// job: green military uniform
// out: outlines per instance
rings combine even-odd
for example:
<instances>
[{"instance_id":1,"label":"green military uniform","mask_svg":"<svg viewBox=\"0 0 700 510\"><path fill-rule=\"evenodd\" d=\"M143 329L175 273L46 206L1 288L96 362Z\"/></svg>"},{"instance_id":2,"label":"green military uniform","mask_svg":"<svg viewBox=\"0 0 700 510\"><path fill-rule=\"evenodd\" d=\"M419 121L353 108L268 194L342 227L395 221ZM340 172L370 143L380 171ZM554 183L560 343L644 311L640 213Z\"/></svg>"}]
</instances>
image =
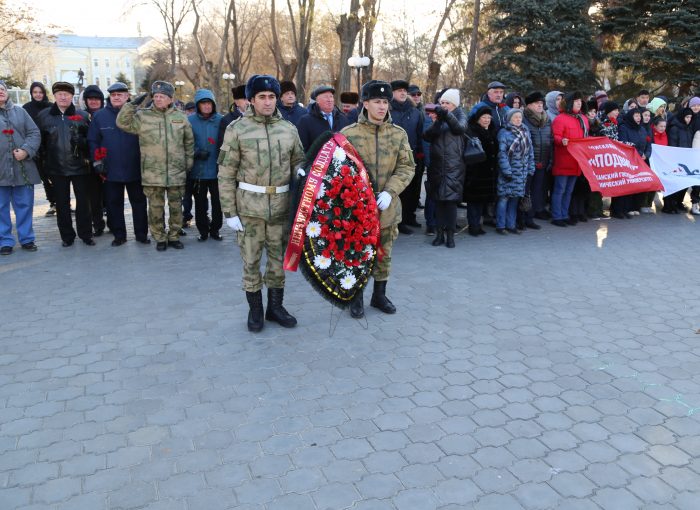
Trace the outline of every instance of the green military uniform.
<instances>
[{"instance_id":1,"label":"green military uniform","mask_svg":"<svg viewBox=\"0 0 700 510\"><path fill-rule=\"evenodd\" d=\"M303 149L295 126L284 120L278 110L270 117L256 115L253 107L249 106L245 116L236 120L227 127L218 161L219 165L219 186L223 213L226 218L239 216L245 230L237 234L243 262L243 288L247 293L260 291L264 283L270 289L284 288L283 258L288 234L287 227L290 205L290 194L287 190L278 192L271 188L289 186L295 170L304 160ZM260 273L260 262L264 247L267 254L267 262L264 279ZM262 192L241 189L238 183L266 187Z\"/></svg>"},{"instance_id":2,"label":"green military uniform","mask_svg":"<svg viewBox=\"0 0 700 510\"><path fill-rule=\"evenodd\" d=\"M148 220L151 233L156 242L177 241L183 224L182 201L186 180L186 172L193 166L194 144L193 132L185 114L170 106L164 111L151 107L139 109L132 103L126 103L121 109L116 119L117 126L126 132L138 135L141 155L141 173L143 189L148 199ZM166 192L170 212L168 232L166 237L164 212Z\"/></svg>"},{"instance_id":3,"label":"green military uniform","mask_svg":"<svg viewBox=\"0 0 700 510\"><path fill-rule=\"evenodd\" d=\"M341 132L353 145L361 157L375 187L375 193L388 192L392 198L390 205L380 214L380 239L384 254L383 260L377 262L373 271L373 276L376 281L388 281L391 268L391 255L393 243L398 236L398 226L402 218L399 194L410 184L415 172L415 163L406 132L401 127L393 125L389 113L381 126L371 123L363 110L359 117L358 122L345 128Z\"/></svg>"}]
</instances>

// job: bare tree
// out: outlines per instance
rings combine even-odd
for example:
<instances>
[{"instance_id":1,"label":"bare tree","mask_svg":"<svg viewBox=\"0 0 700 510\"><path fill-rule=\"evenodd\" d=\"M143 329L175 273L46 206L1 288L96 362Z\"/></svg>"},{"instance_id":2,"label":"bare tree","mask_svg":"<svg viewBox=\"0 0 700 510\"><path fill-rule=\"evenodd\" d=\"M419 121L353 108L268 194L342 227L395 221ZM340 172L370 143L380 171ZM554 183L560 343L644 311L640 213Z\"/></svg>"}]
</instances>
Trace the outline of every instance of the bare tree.
<instances>
[{"instance_id":1,"label":"bare tree","mask_svg":"<svg viewBox=\"0 0 700 510\"><path fill-rule=\"evenodd\" d=\"M340 71L338 79L337 88L341 91L349 90L351 82L351 71L346 61L351 57L357 36L362 26L359 15L360 0L351 0L349 12L341 15L340 20L336 27L336 33L338 34L340 42Z\"/></svg>"},{"instance_id":2,"label":"bare tree","mask_svg":"<svg viewBox=\"0 0 700 510\"><path fill-rule=\"evenodd\" d=\"M360 56L368 56L370 59L370 65L363 71L365 82L371 80L373 76L374 64L375 60L373 54L373 37L375 28L377 23L381 5L381 0L362 0L363 14L361 19L362 25L359 45Z\"/></svg>"},{"instance_id":3,"label":"bare tree","mask_svg":"<svg viewBox=\"0 0 700 510\"><path fill-rule=\"evenodd\" d=\"M284 59L282 49L279 42L277 23L276 3L275 0L271 0L270 21L270 27L272 42L271 47L276 64L279 77L281 74L281 79L291 81L295 75L298 62L296 56L292 57L288 62Z\"/></svg>"},{"instance_id":4,"label":"bare tree","mask_svg":"<svg viewBox=\"0 0 700 510\"><path fill-rule=\"evenodd\" d=\"M15 82L21 83L23 87L29 85L32 77L39 69L46 56L41 44L31 39L17 40L12 44L8 45L3 52L1 59L4 63L10 75Z\"/></svg>"},{"instance_id":5,"label":"bare tree","mask_svg":"<svg viewBox=\"0 0 700 510\"><path fill-rule=\"evenodd\" d=\"M468 57L465 72L466 86L466 90L472 90L475 85L475 78L474 80L475 70L476 56L479 44L479 28L481 12L481 0L474 0L474 4L472 28Z\"/></svg>"},{"instance_id":6,"label":"bare tree","mask_svg":"<svg viewBox=\"0 0 700 510\"><path fill-rule=\"evenodd\" d=\"M253 50L262 32L260 28L263 11L260 2L244 3L232 1L231 18L230 22L232 31L232 45L227 46L226 58L229 68L235 75L235 83L239 84L244 83L253 57Z\"/></svg>"},{"instance_id":7,"label":"bare tree","mask_svg":"<svg viewBox=\"0 0 700 510\"><path fill-rule=\"evenodd\" d=\"M194 4L189 0L146 0L147 4L152 5L157 9L165 26L170 59L170 79L174 79L177 70L178 60L178 42L181 40L180 35L180 30L184 21L191 12Z\"/></svg>"},{"instance_id":8,"label":"bare tree","mask_svg":"<svg viewBox=\"0 0 700 510\"><path fill-rule=\"evenodd\" d=\"M299 20L298 35L297 32L294 13L292 8L291 1L287 0L292 29L293 41L297 56L298 64L296 72L296 85L299 97L306 98L306 75L310 52L311 39L314 19L315 7L315 0L298 0Z\"/></svg>"},{"instance_id":9,"label":"bare tree","mask_svg":"<svg viewBox=\"0 0 700 510\"><path fill-rule=\"evenodd\" d=\"M437 82L441 68L441 64L435 60L436 49L446 21L450 14L450 12L456 1L457 0L446 0L446 4L441 18L434 35L427 59L428 65L428 77L425 92L428 97L433 97L437 87Z\"/></svg>"}]
</instances>

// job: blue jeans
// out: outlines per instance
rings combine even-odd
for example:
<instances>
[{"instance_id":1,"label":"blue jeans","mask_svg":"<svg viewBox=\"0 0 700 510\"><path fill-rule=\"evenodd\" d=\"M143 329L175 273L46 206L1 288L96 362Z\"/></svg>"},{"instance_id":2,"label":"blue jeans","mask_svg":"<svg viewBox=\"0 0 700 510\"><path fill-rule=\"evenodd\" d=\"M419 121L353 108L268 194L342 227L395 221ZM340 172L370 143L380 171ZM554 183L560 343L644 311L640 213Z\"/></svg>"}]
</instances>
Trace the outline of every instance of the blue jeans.
<instances>
[{"instance_id":1,"label":"blue jeans","mask_svg":"<svg viewBox=\"0 0 700 510\"><path fill-rule=\"evenodd\" d=\"M514 229L516 226L516 220L519 197L499 197L496 206L496 228L503 229L503 228Z\"/></svg>"},{"instance_id":2,"label":"blue jeans","mask_svg":"<svg viewBox=\"0 0 700 510\"><path fill-rule=\"evenodd\" d=\"M554 220L565 220L569 218L568 212L573 190L576 184L577 176L554 176L554 188L552 194L551 206L552 218Z\"/></svg>"},{"instance_id":3,"label":"blue jeans","mask_svg":"<svg viewBox=\"0 0 700 510\"><path fill-rule=\"evenodd\" d=\"M23 245L34 241L35 237L33 229L32 220L34 200L34 187L33 186L20 185L22 186L0 186L0 246L14 246L15 242L12 232L12 226L10 212L10 204L15 211L17 232L20 244Z\"/></svg>"}]
</instances>

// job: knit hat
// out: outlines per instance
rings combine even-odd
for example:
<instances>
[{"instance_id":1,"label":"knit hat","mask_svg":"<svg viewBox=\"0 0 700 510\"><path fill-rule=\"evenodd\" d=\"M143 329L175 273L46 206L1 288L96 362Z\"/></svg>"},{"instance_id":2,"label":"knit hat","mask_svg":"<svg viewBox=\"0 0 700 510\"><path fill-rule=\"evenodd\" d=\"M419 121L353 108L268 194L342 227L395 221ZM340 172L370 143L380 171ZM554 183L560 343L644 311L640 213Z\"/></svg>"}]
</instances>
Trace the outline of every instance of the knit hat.
<instances>
[{"instance_id":1,"label":"knit hat","mask_svg":"<svg viewBox=\"0 0 700 510\"><path fill-rule=\"evenodd\" d=\"M171 98L175 97L174 96L175 90L174 86L170 83L165 81L158 80L153 83L151 89L151 95L159 94L163 94Z\"/></svg>"},{"instance_id":2,"label":"knit hat","mask_svg":"<svg viewBox=\"0 0 700 510\"><path fill-rule=\"evenodd\" d=\"M104 100L104 95L101 89L96 85L90 85L85 88L83 95L83 99L93 98L97 99Z\"/></svg>"},{"instance_id":3,"label":"knit hat","mask_svg":"<svg viewBox=\"0 0 700 510\"><path fill-rule=\"evenodd\" d=\"M605 115L607 115L613 111L615 110L619 110L620 109L619 104L613 101L605 101L602 106L602 110L604 111Z\"/></svg>"},{"instance_id":4,"label":"knit hat","mask_svg":"<svg viewBox=\"0 0 700 510\"><path fill-rule=\"evenodd\" d=\"M297 93L297 89L295 85L292 81L288 81L286 80L280 82L280 95L283 95L287 92L293 92L296 97Z\"/></svg>"},{"instance_id":5,"label":"knit hat","mask_svg":"<svg viewBox=\"0 0 700 510\"><path fill-rule=\"evenodd\" d=\"M525 104L527 105L538 102L543 102L543 104L545 100L545 96L540 91L536 91L531 93L525 97Z\"/></svg>"},{"instance_id":6,"label":"knit hat","mask_svg":"<svg viewBox=\"0 0 700 510\"><path fill-rule=\"evenodd\" d=\"M76 94L74 86L70 83L63 81L56 82L52 84L52 92L55 96L55 94L60 91L67 92L72 95Z\"/></svg>"},{"instance_id":7,"label":"knit hat","mask_svg":"<svg viewBox=\"0 0 700 510\"><path fill-rule=\"evenodd\" d=\"M6 92L8 89L6 82L4 80L0 80L0 88L3 88Z\"/></svg>"},{"instance_id":8,"label":"knit hat","mask_svg":"<svg viewBox=\"0 0 700 510\"><path fill-rule=\"evenodd\" d=\"M245 90L246 92L246 85L239 85L239 86L232 88L233 99L236 100L242 99L246 99Z\"/></svg>"},{"instance_id":9,"label":"knit hat","mask_svg":"<svg viewBox=\"0 0 700 510\"><path fill-rule=\"evenodd\" d=\"M332 86L326 85L321 85L317 87L312 91L310 98L315 101L318 95L319 95L326 92L330 92L335 95L335 90Z\"/></svg>"},{"instance_id":10,"label":"knit hat","mask_svg":"<svg viewBox=\"0 0 700 510\"><path fill-rule=\"evenodd\" d=\"M446 101L458 107L460 106L460 94L458 89L451 88L445 91L440 98L440 101Z\"/></svg>"},{"instance_id":11,"label":"knit hat","mask_svg":"<svg viewBox=\"0 0 700 510\"><path fill-rule=\"evenodd\" d=\"M359 94L355 92L342 92L340 95L340 101L341 103L350 104L357 104L359 100Z\"/></svg>"},{"instance_id":12,"label":"knit hat","mask_svg":"<svg viewBox=\"0 0 700 510\"><path fill-rule=\"evenodd\" d=\"M263 92L272 92L279 98L281 94L281 89L279 81L271 75L252 75L249 79L246 85L246 98L249 100L253 98L257 94Z\"/></svg>"},{"instance_id":13,"label":"knit hat","mask_svg":"<svg viewBox=\"0 0 700 510\"><path fill-rule=\"evenodd\" d=\"M691 98L688 104L689 107L700 105L700 97L694 96L696 97Z\"/></svg>"},{"instance_id":14,"label":"knit hat","mask_svg":"<svg viewBox=\"0 0 700 510\"><path fill-rule=\"evenodd\" d=\"M391 100L393 97L392 88L390 84L386 82L378 80L371 80L363 85L361 95L362 102L363 101L374 99L384 99Z\"/></svg>"},{"instance_id":15,"label":"knit hat","mask_svg":"<svg viewBox=\"0 0 700 510\"><path fill-rule=\"evenodd\" d=\"M507 112L506 116L507 122L511 122L512 117L516 114L520 113L522 117L523 113L523 109L513 108Z\"/></svg>"},{"instance_id":16,"label":"knit hat","mask_svg":"<svg viewBox=\"0 0 700 510\"><path fill-rule=\"evenodd\" d=\"M409 85L408 81L402 80L395 80L390 83L393 92L400 89L404 89L408 91Z\"/></svg>"}]
</instances>

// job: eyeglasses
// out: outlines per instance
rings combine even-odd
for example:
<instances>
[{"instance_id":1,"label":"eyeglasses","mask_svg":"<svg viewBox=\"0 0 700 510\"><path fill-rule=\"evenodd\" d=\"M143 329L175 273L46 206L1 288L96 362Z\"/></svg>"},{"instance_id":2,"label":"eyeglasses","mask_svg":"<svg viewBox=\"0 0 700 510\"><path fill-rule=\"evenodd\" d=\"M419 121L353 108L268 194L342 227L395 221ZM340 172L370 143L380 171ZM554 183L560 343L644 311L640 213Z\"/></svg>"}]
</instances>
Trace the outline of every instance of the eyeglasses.
<instances>
[{"instance_id":1,"label":"eyeglasses","mask_svg":"<svg viewBox=\"0 0 700 510\"><path fill-rule=\"evenodd\" d=\"M420 93L411 93L410 95L415 97L419 97L422 96L422 93L418 92Z\"/></svg>"}]
</instances>

